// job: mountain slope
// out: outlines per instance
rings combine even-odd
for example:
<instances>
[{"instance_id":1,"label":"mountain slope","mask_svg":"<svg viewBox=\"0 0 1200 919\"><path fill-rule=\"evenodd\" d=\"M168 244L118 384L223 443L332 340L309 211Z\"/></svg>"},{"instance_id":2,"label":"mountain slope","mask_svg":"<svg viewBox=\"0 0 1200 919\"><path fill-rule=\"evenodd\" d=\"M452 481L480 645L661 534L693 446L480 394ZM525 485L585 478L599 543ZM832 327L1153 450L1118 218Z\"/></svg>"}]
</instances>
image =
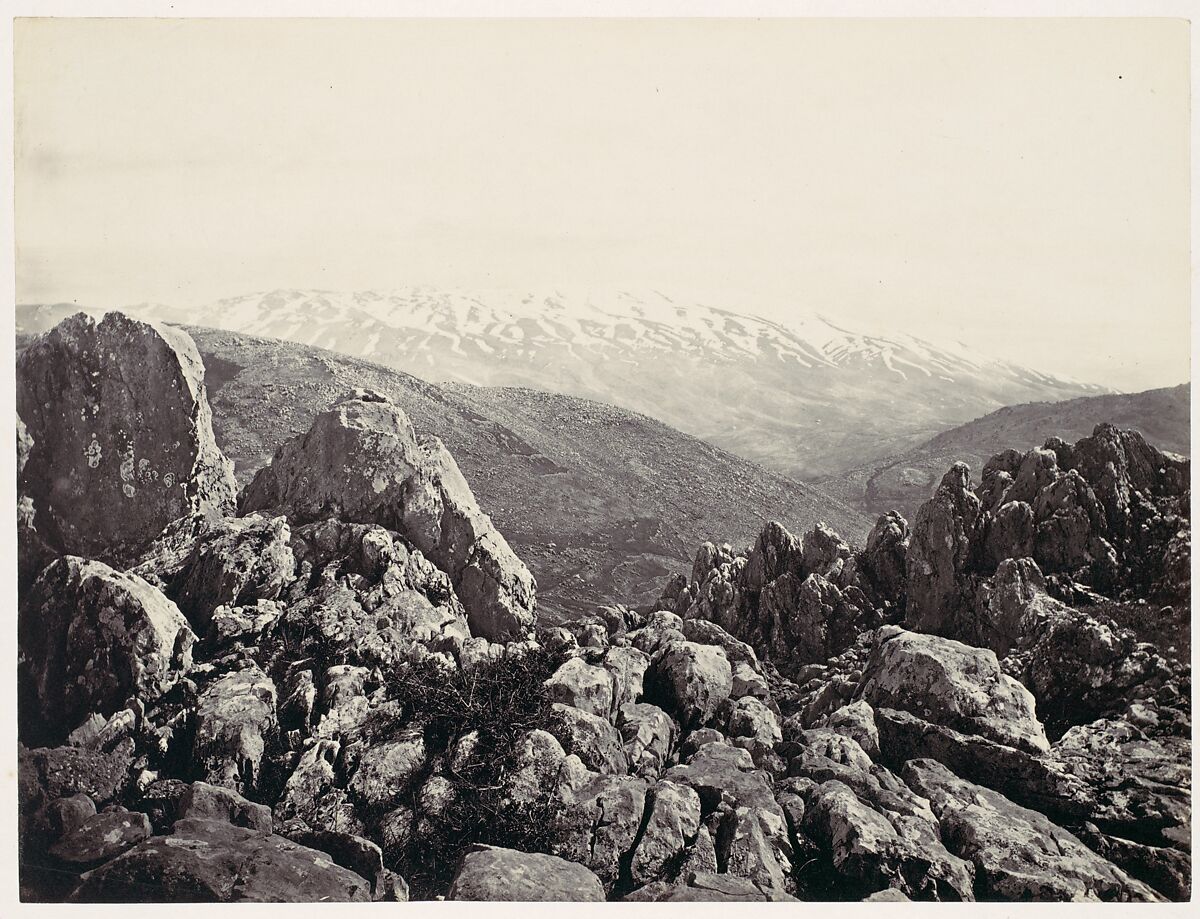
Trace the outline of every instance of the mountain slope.
<instances>
[{"instance_id":1,"label":"mountain slope","mask_svg":"<svg viewBox=\"0 0 1200 919\"><path fill-rule=\"evenodd\" d=\"M823 519L847 537L862 537L870 523L863 515L814 490L645 417L613 407L571 397L517 389L491 390L468 386L439 387L395 370L310 347L204 328L187 327L203 356L217 442L232 460L243 485L285 440L308 429L314 416L356 386L387 393L409 415L417 430L441 437L461 467L481 505L537 577L542 613L549 619L571 618L604 602L632 602L654 599L665 575L689 566L695 544L710 539L752 540L767 519L780 519L800 531Z\"/></svg>"},{"instance_id":2,"label":"mountain slope","mask_svg":"<svg viewBox=\"0 0 1200 919\"><path fill-rule=\"evenodd\" d=\"M451 380L479 385L528 387L594 399L642 413L801 480L837 473L868 460L902 451L945 429L1007 404L1035 400L1059 400L1100 391L1010 364L981 357L958 345L935 345L904 333L882 336L849 330L841 320L796 313L786 325L746 315L752 308L732 310L672 298L656 291L514 293L503 291L456 292L415 288L389 292L274 291L227 299L194 311L146 304L128 311L183 324L202 316L205 325L314 345L380 362L432 381Z\"/></svg>"},{"instance_id":3,"label":"mountain slope","mask_svg":"<svg viewBox=\"0 0 1200 919\"><path fill-rule=\"evenodd\" d=\"M1009 406L941 433L913 450L859 467L820 483L819 488L872 516L896 508L911 522L918 506L931 496L946 469L959 460L967 463L977 477L987 459L1008 448L1023 450L1040 445L1054 435L1070 443L1089 435L1098 423L1109 422L1123 429L1135 430L1161 449L1190 456L1190 384L1132 394L1108 394L1052 403L1041 402Z\"/></svg>"}]
</instances>

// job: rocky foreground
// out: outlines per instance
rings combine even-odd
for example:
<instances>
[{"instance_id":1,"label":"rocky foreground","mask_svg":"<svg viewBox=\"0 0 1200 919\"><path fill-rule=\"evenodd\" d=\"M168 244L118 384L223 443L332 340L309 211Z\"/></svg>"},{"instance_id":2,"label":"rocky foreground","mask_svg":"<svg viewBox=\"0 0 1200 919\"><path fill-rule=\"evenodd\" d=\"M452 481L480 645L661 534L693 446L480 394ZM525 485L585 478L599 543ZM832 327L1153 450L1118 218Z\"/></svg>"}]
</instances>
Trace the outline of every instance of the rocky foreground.
<instances>
[{"instance_id":1,"label":"rocky foreground","mask_svg":"<svg viewBox=\"0 0 1200 919\"><path fill-rule=\"evenodd\" d=\"M896 513L881 517L860 551L821 525L801 538L771 524L745 552L709 543L649 608L603 607L567 628L538 628L534 579L481 508L442 442L416 433L401 407L370 391L351 392L285 445L240 493L212 433L201 360L188 336L115 315L69 318L26 350L18 361L20 826L23 898L72 901L561 900L1181 900L1190 897L1189 463L1108 425L1078 442L995 456L977 484L957 465L910 525Z\"/></svg>"}]
</instances>

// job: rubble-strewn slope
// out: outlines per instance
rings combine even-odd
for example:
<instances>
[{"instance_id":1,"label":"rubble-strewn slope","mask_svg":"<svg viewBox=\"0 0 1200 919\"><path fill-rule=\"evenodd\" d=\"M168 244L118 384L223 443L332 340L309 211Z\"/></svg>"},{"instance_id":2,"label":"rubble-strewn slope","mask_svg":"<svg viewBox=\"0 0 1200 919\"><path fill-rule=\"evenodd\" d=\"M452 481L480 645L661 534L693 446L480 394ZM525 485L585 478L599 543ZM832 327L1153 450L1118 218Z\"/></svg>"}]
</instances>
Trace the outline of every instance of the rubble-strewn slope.
<instances>
[{"instance_id":1,"label":"rubble-strewn slope","mask_svg":"<svg viewBox=\"0 0 1200 919\"><path fill-rule=\"evenodd\" d=\"M239 498L240 517L191 508L118 563L75 556L56 531L40 531L38 496L22 494L19 790L22 894L28 899L76 901L345 901L420 898L674 901L885 900L1085 900L1123 902L1187 899L1190 891L1190 680L1185 643L1189 553L1187 463L1161 454L1137 435L1103 426L1081 442L995 457L976 491L956 466L910 528L899 514L881 517L861 551L821 524L799 539L772 522L744 552L707 543L649 612L599 603L569 629L538 622L531 575L479 508L454 459L383 393L350 389L278 450ZM83 404L70 388L40 429L50 445ZM150 388L179 370L169 362L147 370ZM18 426L19 463L39 448ZM200 493L215 487L196 474L182 486ZM96 550L130 549L121 533ZM137 355L113 349L116 366ZM21 373L38 373L36 351Z\"/></svg>"}]
</instances>

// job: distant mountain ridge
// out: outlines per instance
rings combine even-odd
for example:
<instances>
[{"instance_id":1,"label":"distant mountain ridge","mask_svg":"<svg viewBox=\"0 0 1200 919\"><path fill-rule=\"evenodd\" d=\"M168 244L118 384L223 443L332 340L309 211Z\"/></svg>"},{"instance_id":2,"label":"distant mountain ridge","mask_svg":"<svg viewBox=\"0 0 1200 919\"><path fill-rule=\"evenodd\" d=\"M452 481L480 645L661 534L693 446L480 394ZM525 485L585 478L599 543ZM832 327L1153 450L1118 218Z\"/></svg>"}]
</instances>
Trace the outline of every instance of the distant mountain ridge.
<instances>
[{"instance_id":1,"label":"distant mountain ridge","mask_svg":"<svg viewBox=\"0 0 1200 919\"><path fill-rule=\"evenodd\" d=\"M850 330L843 321L799 312L786 324L751 316L752 308L734 310L673 298L659 291L571 292L451 291L416 288L387 292L273 291L225 299L195 311L145 303L127 311L171 322L194 323L312 345L383 363L430 381L533 388L593 399L637 411L800 480L827 476L910 447L939 432L1007 404L1037 400L1061 400L1104 390L981 356L960 345L934 344L909 334L874 335ZM30 332L67 314L52 306L24 309Z\"/></svg>"},{"instance_id":2,"label":"distant mountain ridge","mask_svg":"<svg viewBox=\"0 0 1200 919\"><path fill-rule=\"evenodd\" d=\"M801 532L823 520L847 538L861 543L872 521L833 498L644 416L615 407L568 396L518 388L488 389L464 385L438 386L380 365L299 344L188 326L204 362L215 435L222 450L234 462L239 483L244 485L285 440L308 430L315 416L356 387L378 390L396 401L420 432L440 436L456 460L480 504L538 579L539 607L547 621L574 619L604 603L653 601L667 575L690 567L695 545L708 539L749 544L769 519L780 519Z\"/></svg>"},{"instance_id":3,"label":"distant mountain ridge","mask_svg":"<svg viewBox=\"0 0 1200 919\"><path fill-rule=\"evenodd\" d=\"M985 462L993 455L1011 447L1022 450L1041 445L1054 435L1070 443L1089 435L1097 424L1108 423L1141 433L1148 442L1165 451L1190 457L1190 383L1132 394L1107 394L1051 403L1040 402L1009 406L941 433L924 444L896 456L870 463L822 482L818 487L870 515L898 509L911 521L918 506L931 496L946 469L956 461L966 462L976 478Z\"/></svg>"}]
</instances>

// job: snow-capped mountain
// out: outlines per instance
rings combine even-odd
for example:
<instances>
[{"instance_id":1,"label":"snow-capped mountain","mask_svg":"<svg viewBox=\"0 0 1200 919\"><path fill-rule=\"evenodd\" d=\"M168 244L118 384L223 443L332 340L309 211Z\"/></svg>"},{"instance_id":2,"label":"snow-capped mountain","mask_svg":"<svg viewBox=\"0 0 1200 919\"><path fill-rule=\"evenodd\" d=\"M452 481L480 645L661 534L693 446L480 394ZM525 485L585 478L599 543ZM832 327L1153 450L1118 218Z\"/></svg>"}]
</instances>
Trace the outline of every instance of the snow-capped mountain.
<instances>
[{"instance_id":1,"label":"snow-capped mountain","mask_svg":"<svg viewBox=\"0 0 1200 919\"><path fill-rule=\"evenodd\" d=\"M817 314L796 315L785 324L748 315L752 310L731 309L676 299L655 291L517 293L509 291L455 291L415 288L384 292L274 291L226 299L195 311L146 304L129 310L166 321L210 326L319 346L386 364L427 379L490 386L523 386L597 399L650 415L687 432L799 478L819 478L893 452L1010 403L1059 400L1104 391L975 354L961 345L934 344L907 334L869 335Z\"/></svg>"}]
</instances>

